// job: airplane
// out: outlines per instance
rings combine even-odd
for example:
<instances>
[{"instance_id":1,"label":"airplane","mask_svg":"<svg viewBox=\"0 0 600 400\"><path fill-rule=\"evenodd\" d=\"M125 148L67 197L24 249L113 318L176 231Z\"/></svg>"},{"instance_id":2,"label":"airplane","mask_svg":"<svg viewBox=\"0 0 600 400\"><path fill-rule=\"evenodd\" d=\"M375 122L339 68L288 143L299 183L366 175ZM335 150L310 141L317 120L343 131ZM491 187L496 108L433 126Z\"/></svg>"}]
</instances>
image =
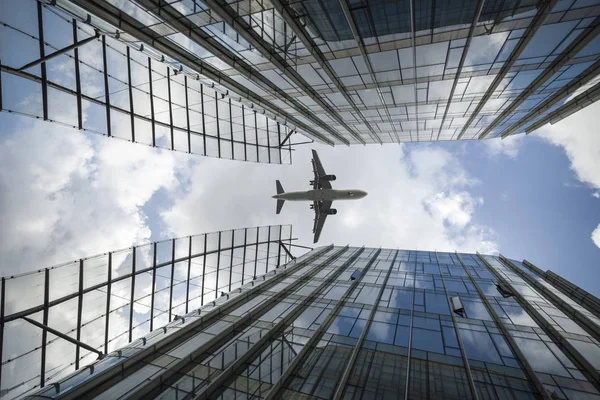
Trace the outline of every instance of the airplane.
<instances>
[{"instance_id":1,"label":"airplane","mask_svg":"<svg viewBox=\"0 0 600 400\"><path fill-rule=\"evenodd\" d=\"M280 213L285 201L310 201L314 203L309 206L315 211L315 216L313 228L314 238L314 243L318 242L323 226L327 216L337 214L337 210L331 207L333 200L355 200L363 198L368 195L366 191L354 189L342 190L333 190L330 182L336 180L336 176L326 174L316 151L312 150L313 157L311 161L313 169L314 179L309 182L313 189L305 191L284 192L283 188L279 180L276 180L276 186L277 194L271 197L277 199L276 214Z\"/></svg>"}]
</instances>

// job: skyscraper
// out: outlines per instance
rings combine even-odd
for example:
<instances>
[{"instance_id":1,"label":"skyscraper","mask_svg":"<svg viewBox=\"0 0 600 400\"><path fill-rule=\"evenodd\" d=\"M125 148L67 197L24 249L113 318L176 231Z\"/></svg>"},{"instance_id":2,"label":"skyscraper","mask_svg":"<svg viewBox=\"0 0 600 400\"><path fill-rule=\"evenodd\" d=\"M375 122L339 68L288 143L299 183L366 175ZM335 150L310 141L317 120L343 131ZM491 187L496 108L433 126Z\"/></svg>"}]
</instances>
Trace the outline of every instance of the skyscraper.
<instances>
[{"instance_id":1,"label":"skyscraper","mask_svg":"<svg viewBox=\"0 0 600 400\"><path fill-rule=\"evenodd\" d=\"M122 398L129 395L138 398L321 398L496 399L500 398L591 399L600 397L600 334L600 300L549 272L545 273L526 261L519 262L502 256L326 246L309 252L227 294L217 303L196 308L146 337L138 339L93 364L47 387L29 398L54 398L67 399L83 397Z\"/></svg>"},{"instance_id":2,"label":"skyscraper","mask_svg":"<svg viewBox=\"0 0 600 400\"><path fill-rule=\"evenodd\" d=\"M534 130L547 123L554 123L598 99L600 7L599 1L543 0L488 2L480 0L441 2L427 0L379 1L316 0L224 1L220 0L163 2L158 0L99 2L88 0L63 0L48 3L29 0L15 4L2 3L0 61L2 65L2 108L136 142L215 157L274 163L291 162L290 141L298 133L325 144L355 144L496 138ZM56 58L39 63L55 52Z\"/></svg>"},{"instance_id":3,"label":"skyscraper","mask_svg":"<svg viewBox=\"0 0 600 400\"><path fill-rule=\"evenodd\" d=\"M0 398L12 399L57 382L73 371L85 369L96 360L134 341L152 342L151 336L161 337L165 325L200 307L213 308L229 297L228 293L290 261L291 225L256 227L209 233L144 244L14 276L1 277L0 294Z\"/></svg>"}]
</instances>

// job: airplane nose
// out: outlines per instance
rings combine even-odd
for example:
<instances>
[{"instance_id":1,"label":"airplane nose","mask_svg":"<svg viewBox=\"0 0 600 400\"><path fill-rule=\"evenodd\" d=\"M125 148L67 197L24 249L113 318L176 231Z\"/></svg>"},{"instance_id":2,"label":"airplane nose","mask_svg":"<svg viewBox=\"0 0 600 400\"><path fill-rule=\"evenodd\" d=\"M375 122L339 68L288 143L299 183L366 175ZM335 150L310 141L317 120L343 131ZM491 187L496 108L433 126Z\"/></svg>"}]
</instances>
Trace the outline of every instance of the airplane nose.
<instances>
[{"instance_id":1,"label":"airplane nose","mask_svg":"<svg viewBox=\"0 0 600 400\"><path fill-rule=\"evenodd\" d=\"M369 194L365 191L361 191L361 198L363 198L367 196Z\"/></svg>"}]
</instances>

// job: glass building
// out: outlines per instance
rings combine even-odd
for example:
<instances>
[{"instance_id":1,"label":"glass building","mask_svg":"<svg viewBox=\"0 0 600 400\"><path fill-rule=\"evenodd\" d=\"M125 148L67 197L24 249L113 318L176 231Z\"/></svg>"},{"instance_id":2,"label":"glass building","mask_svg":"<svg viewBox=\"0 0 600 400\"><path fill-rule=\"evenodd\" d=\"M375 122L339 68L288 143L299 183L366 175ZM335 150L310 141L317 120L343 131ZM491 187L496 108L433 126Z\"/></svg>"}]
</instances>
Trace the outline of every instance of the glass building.
<instances>
[{"instance_id":1,"label":"glass building","mask_svg":"<svg viewBox=\"0 0 600 400\"><path fill-rule=\"evenodd\" d=\"M98 359L108 360L105 356L128 344L140 342L151 343L151 337L161 338L169 323L185 321L183 316L202 307L214 308L229 297L229 293L284 264L291 260L290 246L292 246L291 225L247 228L203 234L149 243L78 260L60 265L14 276L2 277L0 291L0 399L13 399L46 387L52 386L76 370L95 369L94 362Z\"/></svg>"},{"instance_id":2,"label":"glass building","mask_svg":"<svg viewBox=\"0 0 600 400\"><path fill-rule=\"evenodd\" d=\"M104 358L54 382L27 399L124 398L201 399L315 398L350 399L390 398L425 399L600 399L600 300L549 271L545 273L527 261L519 262L502 256L329 246L317 248L234 289L212 302L188 311L159 329L107 354Z\"/></svg>"},{"instance_id":3,"label":"glass building","mask_svg":"<svg viewBox=\"0 0 600 400\"><path fill-rule=\"evenodd\" d=\"M600 0L456 0L443 2L432 0L270 0L266 1L244 0L131 0L115 1L72 0L0 1L0 53L2 96L0 109L132 141L181 151L224 158L273 163L291 162L290 143L297 133L324 144L356 144L496 138L529 131L556 122L599 99L600 45Z\"/></svg>"}]
</instances>

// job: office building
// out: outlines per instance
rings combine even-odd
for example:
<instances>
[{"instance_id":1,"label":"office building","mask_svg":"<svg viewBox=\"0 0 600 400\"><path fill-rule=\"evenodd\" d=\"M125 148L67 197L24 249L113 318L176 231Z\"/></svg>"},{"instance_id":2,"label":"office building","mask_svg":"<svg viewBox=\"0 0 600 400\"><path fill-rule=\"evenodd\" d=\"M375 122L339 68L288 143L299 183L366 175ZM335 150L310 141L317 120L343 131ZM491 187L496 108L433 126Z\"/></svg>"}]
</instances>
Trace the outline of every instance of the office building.
<instances>
[{"instance_id":1,"label":"office building","mask_svg":"<svg viewBox=\"0 0 600 400\"><path fill-rule=\"evenodd\" d=\"M0 399L13 399L55 384L74 371L92 367L96 360L131 343L151 341L151 335L160 338L165 326L172 322L181 322L183 316L202 307L214 308L227 298L229 293L290 261L291 225L238 229L191 236L140 245L18 275L1 278L0 305L0 358L2 362L0 372Z\"/></svg>"},{"instance_id":2,"label":"office building","mask_svg":"<svg viewBox=\"0 0 600 400\"><path fill-rule=\"evenodd\" d=\"M549 271L545 273L527 261L519 262L502 256L327 246L314 249L220 297L218 301L192 310L154 332L131 343L28 397L32 399L118 398L224 399L291 398L357 399L368 398L443 399L591 399L600 398L600 328L600 300Z\"/></svg>"},{"instance_id":3,"label":"office building","mask_svg":"<svg viewBox=\"0 0 600 400\"><path fill-rule=\"evenodd\" d=\"M304 142L301 135L331 145L496 138L532 131L548 123L554 123L599 99L600 2L596 0L457 1L387 0L350 2L346 0L190 1L131 0L119 2L84 0L28 1L2 3L0 59L2 66L2 109L155 146L216 157L272 163L291 162L290 144ZM56 52L55 58L38 63Z\"/></svg>"}]
</instances>

